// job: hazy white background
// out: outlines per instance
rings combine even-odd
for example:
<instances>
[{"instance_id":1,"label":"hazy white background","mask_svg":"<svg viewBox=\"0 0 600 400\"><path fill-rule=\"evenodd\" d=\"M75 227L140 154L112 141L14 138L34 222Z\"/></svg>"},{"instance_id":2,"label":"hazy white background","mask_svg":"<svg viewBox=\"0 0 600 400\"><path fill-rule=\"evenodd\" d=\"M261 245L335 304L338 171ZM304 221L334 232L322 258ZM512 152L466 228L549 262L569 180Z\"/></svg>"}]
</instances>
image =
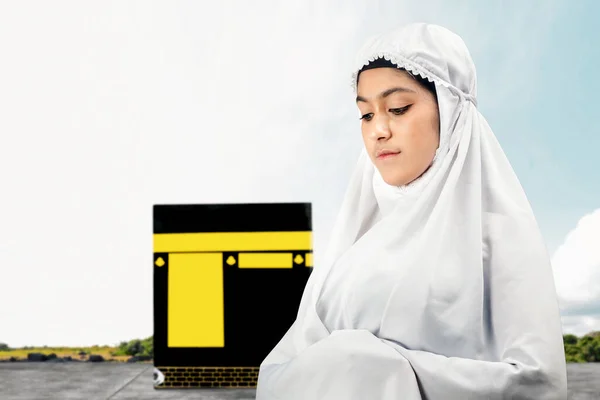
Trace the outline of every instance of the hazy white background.
<instances>
[{"instance_id":1,"label":"hazy white background","mask_svg":"<svg viewBox=\"0 0 600 400\"><path fill-rule=\"evenodd\" d=\"M152 204L163 203L312 201L316 264L322 256L336 212L361 146L359 119L349 81L354 54L366 37L411 21L441 23L463 37L479 70L479 103L514 166L530 198L551 251L566 331L581 334L600 327L600 216L599 171L596 153L600 141L595 109L584 106L598 91L585 78L600 56L592 40L594 25L583 23L595 2L568 2L384 1L236 1L0 1L0 340L12 346L112 344L152 334Z\"/></svg>"}]
</instances>

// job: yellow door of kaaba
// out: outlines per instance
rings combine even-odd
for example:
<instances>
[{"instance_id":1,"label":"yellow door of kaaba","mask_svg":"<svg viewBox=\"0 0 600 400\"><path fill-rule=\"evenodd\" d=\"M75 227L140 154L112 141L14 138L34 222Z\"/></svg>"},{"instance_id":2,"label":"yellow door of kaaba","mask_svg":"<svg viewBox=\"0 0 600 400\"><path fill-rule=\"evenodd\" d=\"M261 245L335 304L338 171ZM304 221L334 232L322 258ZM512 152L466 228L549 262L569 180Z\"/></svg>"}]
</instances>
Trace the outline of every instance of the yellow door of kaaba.
<instances>
[{"instance_id":1,"label":"yellow door of kaaba","mask_svg":"<svg viewBox=\"0 0 600 400\"><path fill-rule=\"evenodd\" d=\"M294 321L302 294L312 268L312 225L310 203L273 203L264 204L158 205L154 205L154 353L155 373L162 378L155 381L155 388L234 387L255 387L260 363L286 332Z\"/></svg>"},{"instance_id":2,"label":"yellow door of kaaba","mask_svg":"<svg viewBox=\"0 0 600 400\"><path fill-rule=\"evenodd\" d=\"M224 347L223 273L222 258L222 253L176 253L170 255L170 264L168 280L168 347Z\"/></svg>"}]
</instances>

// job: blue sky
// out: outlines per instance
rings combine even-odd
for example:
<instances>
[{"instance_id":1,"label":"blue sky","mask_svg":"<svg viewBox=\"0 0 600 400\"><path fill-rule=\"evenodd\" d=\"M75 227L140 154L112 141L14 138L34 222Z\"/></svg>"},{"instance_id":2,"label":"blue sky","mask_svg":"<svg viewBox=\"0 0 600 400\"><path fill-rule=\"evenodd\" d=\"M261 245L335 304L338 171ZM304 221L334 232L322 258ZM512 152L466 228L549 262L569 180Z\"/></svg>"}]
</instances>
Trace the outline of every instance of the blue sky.
<instances>
[{"instance_id":1,"label":"blue sky","mask_svg":"<svg viewBox=\"0 0 600 400\"><path fill-rule=\"evenodd\" d=\"M600 83L595 74L600 61L600 50L594 41L600 34L595 17L600 15L600 4L595 1L496 1L320 0L291 2L241 1L213 2L177 1L85 2L4 2L0 4L0 97L2 148L2 196L0 200L0 268L9 285L2 284L0 313L0 340L13 346L106 344L152 335L151 204L164 203L311 201L314 213L315 263L319 262L350 175L361 147L360 128L349 79L355 53L366 37L408 22L423 21L442 25L461 35L471 53L478 71L479 108L495 132L530 199L553 260L566 331L581 334L600 327L600 245L600 190L600 124L595 106Z\"/></svg>"},{"instance_id":2,"label":"blue sky","mask_svg":"<svg viewBox=\"0 0 600 400\"><path fill-rule=\"evenodd\" d=\"M591 1L562 2L537 44L538 48L531 49L530 57L524 56L521 64L515 64L511 72L522 85L512 88L513 95L526 97L526 103L522 107L518 99L512 106L510 97L503 99L506 103L495 108L485 105L485 98L495 94L484 91L486 82L495 80L493 67L484 71L484 65L495 62L493 51L480 56L483 62L479 68L482 85L482 110L494 128L529 197L551 252L555 250L582 215L590 212L600 206L600 161L597 154L600 144L600 123L598 117L596 96L600 88L600 80L597 76L600 52L597 42L600 32L596 18L600 13L600 3ZM509 74L500 77L508 87L512 84ZM503 48L500 34L496 45Z\"/></svg>"}]
</instances>

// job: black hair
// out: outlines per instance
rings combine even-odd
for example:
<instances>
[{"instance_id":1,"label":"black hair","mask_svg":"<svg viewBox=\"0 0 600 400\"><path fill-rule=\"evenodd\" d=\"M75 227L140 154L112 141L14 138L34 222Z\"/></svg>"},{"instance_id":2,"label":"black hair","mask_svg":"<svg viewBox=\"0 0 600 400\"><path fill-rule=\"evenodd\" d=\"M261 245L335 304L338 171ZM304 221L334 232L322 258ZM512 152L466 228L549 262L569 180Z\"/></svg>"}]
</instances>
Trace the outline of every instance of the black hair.
<instances>
[{"instance_id":1,"label":"black hair","mask_svg":"<svg viewBox=\"0 0 600 400\"><path fill-rule=\"evenodd\" d=\"M406 72L418 82L422 87L430 92L434 97L437 103L437 93L436 88L434 83L418 75L413 74L409 71L384 58L378 58L361 68L357 75L357 79L356 83L358 86L358 82L360 75L360 73L366 70L371 69L385 67L395 68Z\"/></svg>"}]
</instances>

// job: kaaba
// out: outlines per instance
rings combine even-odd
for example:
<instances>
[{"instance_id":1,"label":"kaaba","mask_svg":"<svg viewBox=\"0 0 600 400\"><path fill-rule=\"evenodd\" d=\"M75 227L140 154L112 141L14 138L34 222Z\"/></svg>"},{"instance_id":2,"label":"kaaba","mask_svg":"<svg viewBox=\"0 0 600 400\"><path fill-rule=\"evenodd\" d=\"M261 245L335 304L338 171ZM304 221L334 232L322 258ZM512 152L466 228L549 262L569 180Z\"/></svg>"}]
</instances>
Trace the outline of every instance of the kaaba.
<instances>
[{"instance_id":1,"label":"kaaba","mask_svg":"<svg viewBox=\"0 0 600 400\"><path fill-rule=\"evenodd\" d=\"M295 321L301 297L312 269L312 220L310 203L257 203L253 204L165 204L153 206L154 363L154 388L159 389L173 388L234 387L250 388L256 387L259 365Z\"/></svg>"}]
</instances>

